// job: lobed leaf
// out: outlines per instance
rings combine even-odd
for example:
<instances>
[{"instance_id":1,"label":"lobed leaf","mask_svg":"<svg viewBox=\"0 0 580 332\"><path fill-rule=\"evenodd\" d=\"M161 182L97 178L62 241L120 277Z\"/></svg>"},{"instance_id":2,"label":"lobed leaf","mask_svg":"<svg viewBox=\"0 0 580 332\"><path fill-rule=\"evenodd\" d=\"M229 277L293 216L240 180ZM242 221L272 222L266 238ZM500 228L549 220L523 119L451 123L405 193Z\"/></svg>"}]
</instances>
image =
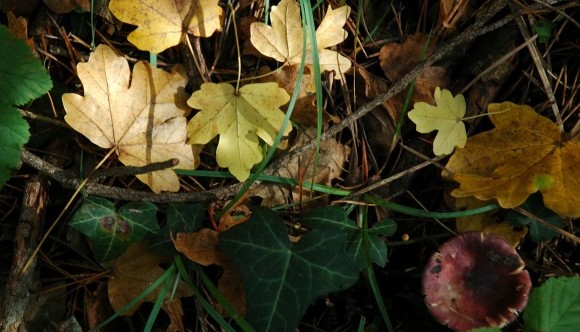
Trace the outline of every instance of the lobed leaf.
<instances>
[{"instance_id":1,"label":"lobed leaf","mask_svg":"<svg viewBox=\"0 0 580 332\"><path fill-rule=\"evenodd\" d=\"M281 218L270 210L258 207L253 211L251 219L222 233L220 237L220 247L240 270L245 284L248 301L247 319L257 331L293 331L307 308L318 296L350 287L358 278L358 267L348 257L344 247L346 240L345 233L337 229L329 229L325 231L313 230L303 237L296 245L292 246Z\"/></svg>"},{"instance_id":2,"label":"lobed leaf","mask_svg":"<svg viewBox=\"0 0 580 332\"><path fill-rule=\"evenodd\" d=\"M538 191L542 193L545 206L561 216L575 218L580 217L580 143L578 139L567 139L560 132L558 127L548 119L538 114L528 105L517 105L509 102L498 104L490 104L488 108L489 117L496 128L469 138L464 149L458 149L445 166L452 176L444 170L444 176L449 176L460 183L460 187L452 192L453 197L461 197L474 196L481 200L497 199L502 208L513 208L523 203L531 193Z\"/></svg>"},{"instance_id":3,"label":"lobed leaf","mask_svg":"<svg viewBox=\"0 0 580 332\"><path fill-rule=\"evenodd\" d=\"M294 0L283 0L276 6L272 6L270 17L272 26L257 22L251 24L251 42L258 51L264 55L275 59L279 62L286 62L290 64L297 64L301 62L303 46L303 31L299 4ZM316 32L317 45L319 53L319 62L322 70L335 72L335 79L341 79L343 75L351 66L351 61L337 52L325 48L337 45L346 39L349 34L341 27L345 24L350 12L350 7L342 6L334 10L330 7ZM306 50L306 65L312 65L313 63L311 43L307 39Z\"/></svg>"},{"instance_id":4,"label":"lobed leaf","mask_svg":"<svg viewBox=\"0 0 580 332\"><path fill-rule=\"evenodd\" d=\"M174 158L179 159L179 169L195 169L199 163L198 149L186 144L186 123L185 114L190 110L186 104L187 94L183 91L188 79L181 65L174 67L171 73L152 67L147 62L138 62L131 73L127 60L115 54L111 48L105 45L99 45L91 55L87 63L82 63L77 66L77 71L84 88L84 96L72 93L64 94L62 100L66 112L65 121L74 129L82 134L98 146L106 149L115 148L122 163L126 165L141 166ZM180 187L178 177L171 168L149 173L137 175L138 179L146 184L156 193L163 191L178 191Z\"/></svg>"},{"instance_id":5,"label":"lobed leaf","mask_svg":"<svg viewBox=\"0 0 580 332\"><path fill-rule=\"evenodd\" d=\"M462 148L465 146L467 139L465 125L462 120L465 114L466 108L466 104L463 95L458 95L453 97L450 91L436 87L434 95L436 107L423 102L414 103L414 109L408 113L409 118L416 124L417 131L421 133L427 133L438 129L438 132L433 143L433 150L436 156L451 154L456 146Z\"/></svg>"},{"instance_id":6,"label":"lobed leaf","mask_svg":"<svg viewBox=\"0 0 580 332\"><path fill-rule=\"evenodd\" d=\"M262 160L262 151L259 144L258 137L265 141L268 145L272 145L284 119L284 114L279 108L291 99L284 89L278 87L277 83L261 83L244 85L237 93L232 85L225 83L203 83L200 90L194 92L188 102L191 107L201 110L190 121L187 126L190 144L206 144L217 135L220 135L216 153L216 158L219 166L228 168L233 175L240 181L245 181L248 177L251 168ZM283 134L288 135L293 128L289 124Z\"/></svg>"},{"instance_id":7,"label":"lobed leaf","mask_svg":"<svg viewBox=\"0 0 580 332\"><path fill-rule=\"evenodd\" d=\"M343 209L335 206L329 206L311 210L306 213L300 218L300 222L306 226L315 229L325 232L325 231L333 229L339 230L345 234L347 239L346 248L347 252L352 256L360 270L365 267L365 263L363 237L363 230L357 226L354 221L350 220ZM371 261L379 266L384 267L387 261L387 249L385 241L376 234L391 235L396 231L396 225L391 219L378 224L368 230L368 235L370 250Z\"/></svg>"},{"instance_id":8,"label":"lobed leaf","mask_svg":"<svg viewBox=\"0 0 580 332\"><path fill-rule=\"evenodd\" d=\"M218 5L218 0L179 1L161 0L111 0L109 7L110 11L121 21L138 26L136 30L129 34L128 40L140 49L154 53L158 53L178 44L183 40L186 32L195 36L208 37L221 28L223 10Z\"/></svg>"}]
</instances>

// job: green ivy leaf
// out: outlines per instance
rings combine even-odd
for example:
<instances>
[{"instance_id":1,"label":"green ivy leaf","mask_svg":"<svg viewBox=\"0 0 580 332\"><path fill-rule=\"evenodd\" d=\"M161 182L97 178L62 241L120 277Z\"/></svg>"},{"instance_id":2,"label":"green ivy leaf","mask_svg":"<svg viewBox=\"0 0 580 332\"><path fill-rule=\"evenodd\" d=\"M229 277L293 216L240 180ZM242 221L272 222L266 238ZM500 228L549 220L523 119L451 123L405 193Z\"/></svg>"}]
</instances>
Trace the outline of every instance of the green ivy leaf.
<instances>
[{"instance_id":1,"label":"green ivy leaf","mask_svg":"<svg viewBox=\"0 0 580 332\"><path fill-rule=\"evenodd\" d=\"M0 156L2 156L0 159L0 189L10 177L11 171L19 164L21 156L21 150L23 145L29 141L29 127L27 122L22 117L18 110L11 106L0 103Z\"/></svg>"},{"instance_id":2,"label":"green ivy leaf","mask_svg":"<svg viewBox=\"0 0 580 332\"><path fill-rule=\"evenodd\" d=\"M344 248L346 240L345 233L335 228L324 231L314 229L307 234L295 245L291 244L282 219L270 210L258 207L253 210L251 219L220 234L220 247L241 272L245 284L248 301L247 306L247 319L257 331L294 331L306 309L318 296L348 288L357 281L359 268L347 256Z\"/></svg>"},{"instance_id":3,"label":"green ivy leaf","mask_svg":"<svg viewBox=\"0 0 580 332\"><path fill-rule=\"evenodd\" d=\"M534 220L520 214L514 211L509 211L505 218L516 226L528 226L531 240L537 243L546 240L548 240L558 235L556 232L540 224ZM561 227L563 224L561 219L557 214L545 207L539 194L534 194L527 199L520 207L525 210L540 218L557 227Z\"/></svg>"},{"instance_id":4,"label":"green ivy leaf","mask_svg":"<svg viewBox=\"0 0 580 332\"><path fill-rule=\"evenodd\" d=\"M52 83L48 74L39 59L36 59L26 44L17 38L11 35L7 27L0 25L0 50L4 50L0 54L0 103L11 105L22 105L32 100L41 96L51 89Z\"/></svg>"},{"instance_id":5,"label":"green ivy leaf","mask_svg":"<svg viewBox=\"0 0 580 332\"><path fill-rule=\"evenodd\" d=\"M524 332L577 332L580 325L580 278L576 277L549 278L542 286L533 289L530 295L527 307L524 312Z\"/></svg>"},{"instance_id":6,"label":"green ivy leaf","mask_svg":"<svg viewBox=\"0 0 580 332\"><path fill-rule=\"evenodd\" d=\"M325 231L331 229L335 229L345 233L348 242L346 243L347 252L354 258L357 265L361 270L365 265L363 239L363 233L361 228L357 227L354 221L350 220L344 210L335 206L329 206L321 208L314 209L306 213L300 218L300 222L308 227ZM369 238L371 261L379 266L384 267L387 261L387 248L384 241L376 234L392 235L396 229L396 224L390 220L379 223L369 230Z\"/></svg>"},{"instance_id":7,"label":"green ivy leaf","mask_svg":"<svg viewBox=\"0 0 580 332\"><path fill-rule=\"evenodd\" d=\"M76 211L69 223L70 226L84 234L92 240L92 250L96 259L101 262L110 260L119 257L126 249L129 245L142 239L149 235L155 234L159 232L159 226L156 219L157 208L154 204L147 202L143 202L129 203L122 206L116 211L113 203L105 199L88 196L84 201L80 208Z\"/></svg>"},{"instance_id":8,"label":"green ivy leaf","mask_svg":"<svg viewBox=\"0 0 580 332\"><path fill-rule=\"evenodd\" d=\"M370 233L375 234L379 234L385 236L391 236L396 233L397 228L397 224L391 219L385 219L387 220L380 221L373 225L369 230Z\"/></svg>"},{"instance_id":9,"label":"green ivy leaf","mask_svg":"<svg viewBox=\"0 0 580 332\"><path fill-rule=\"evenodd\" d=\"M205 208L201 205L197 204L179 203L170 203L167 208L167 222L159 232L151 241L149 247L158 254L169 255L177 254L177 252L171 238L171 234L184 233L191 233L200 229L205 215Z\"/></svg>"}]
</instances>

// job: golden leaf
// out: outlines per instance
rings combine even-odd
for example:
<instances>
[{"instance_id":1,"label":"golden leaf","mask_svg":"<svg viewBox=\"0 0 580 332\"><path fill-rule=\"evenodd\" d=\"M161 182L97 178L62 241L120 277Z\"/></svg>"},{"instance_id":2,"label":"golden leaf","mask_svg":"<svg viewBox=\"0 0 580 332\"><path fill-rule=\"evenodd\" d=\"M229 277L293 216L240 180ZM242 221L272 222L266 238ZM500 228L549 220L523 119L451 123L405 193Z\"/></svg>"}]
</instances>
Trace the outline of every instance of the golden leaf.
<instances>
[{"instance_id":1,"label":"golden leaf","mask_svg":"<svg viewBox=\"0 0 580 332\"><path fill-rule=\"evenodd\" d=\"M580 140L566 140L560 132L558 127L548 119L539 115L529 106L505 102L500 104L490 104L488 108L489 116L496 128L469 138L464 149L459 149L450 159L446 167L452 175L444 171L444 176L451 176L456 181L460 183L460 187L452 192L453 197L461 197L474 196L481 200L497 199L500 205L505 208L513 208L523 203L530 194L538 191L542 193L545 206L562 216L575 218L580 217Z\"/></svg>"},{"instance_id":2,"label":"golden leaf","mask_svg":"<svg viewBox=\"0 0 580 332\"><path fill-rule=\"evenodd\" d=\"M128 40L140 49L155 53L159 53L170 47L177 45L183 40L186 32L195 36L208 37L221 28L221 18L223 11L218 4L219 0L176 1L166 0L111 0L109 7L110 11L121 21L138 26L136 30L129 34Z\"/></svg>"},{"instance_id":3,"label":"golden leaf","mask_svg":"<svg viewBox=\"0 0 580 332\"><path fill-rule=\"evenodd\" d=\"M191 107L201 110L190 121L187 126L190 144L206 144L216 136L220 135L216 153L217 164L221 167L227 167L234 176L240 181L245 181L248 177L251 168L262 160L262 150L259 145L258 136L268 144L272 145L284 119L284 114L279 108L291 99L284 89L278 87L277 83L261 83L244 85L236 94L234 87L226 83L203 83L200 90L194 92L188 102ZM283 134L288 135L292 128L289 123Z\"/></svg>"}]
</instances>

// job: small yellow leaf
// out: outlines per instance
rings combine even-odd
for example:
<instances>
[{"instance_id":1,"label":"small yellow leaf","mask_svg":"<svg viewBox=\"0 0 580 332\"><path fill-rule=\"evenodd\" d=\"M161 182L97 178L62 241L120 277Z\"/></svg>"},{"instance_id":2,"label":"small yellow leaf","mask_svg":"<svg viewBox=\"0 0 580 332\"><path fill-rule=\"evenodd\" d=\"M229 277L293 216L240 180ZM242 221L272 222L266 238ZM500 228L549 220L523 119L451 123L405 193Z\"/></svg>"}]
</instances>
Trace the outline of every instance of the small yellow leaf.
<instances>
[{"instance_id":1,"label":"small yellow leaf","mask_svg":"<svg viewBox=\"0 0 580 332\"><path fill-rule=\"evenodd\" d=\"M190 121L187 126L190 144L206 144L217 135L220 135L216 153L216 158L219 166L229 168L230 172L240 181L244 181L248 178L250 169L262 160L262 151L259 145L258 136L268 144L272 145L284 119L284 114L279 108L291 99L284 89L278 87L277 83L262 83L245 85L236 93L234 87L226 83L203 83L200 90L194 92L188 102L191 107L201 110ZM289 123L283 134L288 135L292 128Z\"/></svg>"},{"instance_id":2,"label":"small yellow leaf","mask_svg":"<svg viewBox=\"0 0 580 332\"><path fill-rule=\"evenodd\" d=\"M564 139L557 126L548 119L538 114L529 106L506 102L499 104L490 104L488 108L489 117L495 126L492 130L470 137L464 149L457 150L450 159L446 167L453 176L444 171L444 176L450 176L456 181L460 183L460 187L452 192L453 197L461 197L474 196L482 200L497 199L502 208L513 208L523 203L530 194L538 191L542 193L545 206L561 216L576 218L580 216L580 141Z\"/></svg>"},{"instance_id":3,"label":"small yellow leaf","mask_svg":"<svg viewBox=\"0 0 580 332\"><path fill-rule=\"evenodd\" d=\"M259 22L251 23L251 42L258 51L264 55L275 59L280 62L287 62L291 64L299 64L301 61L303 45L303 31L299 5L293 0L283 0L276 6L272 6L270 17L272 22L271 26ZM338 44L346 39L348 34L342 27L345 23L350 13L350 7L343 6L334 10L329 7L328 11L316 32L317 46L319 54L319 62L322 70L335 72L335 79L341 79L343 74L351 67L351 61L337 52L325 49ZM306 65L313 65L312 48L307 38L306 51Z\"/></svg>"},{"instance_id":4,"label":"small yellow leaf","mask_svg":"<svg viewBox=\"0 0 580 332\"><path fill-rule=\"evenodd\" d=\"M451 154L455 146L463 148L467 140L465 125L462 121L466 110L466 105L464 97L460 94L454 97L449 90L441 90L437 87L434 94L435 101L438 106L433 106L423 102L415 103L413 110L408 113L409 118L416 124L418 133L428 133L434 130L439 130L433 143L433 150L436 156Z\"/></svg>"},{"instance_id":5,"label":"small yellow leaf","mask_svg":"<svg viewBox=\"0 0 580 332\"><path fill-rule=\"evenodd\" d=\"M159 53L170 47L179 44L184 37L186 32L195 36L208 37L221 28L221 18L223 10L218 5L219 0L176 1L168 0L111 0L109 7L110 11L120 20L126 23L139 26L136 30L129 34L128 40L140 49L155 53Z\"/></svg>"},{"instance_id":6,"label":"small yellow leaf","mask_svg":"<svg viewBox=\"0 0 580 332\"><path fill-rule=\"evenodd\" d=\"M182 68L177 65L170 74L160 69L152 68L145 62L137 62L131 74L127 60L116 55L112 49L105 45L99 45L86 63L82 63L77 66L77 72L84 88L84 96L72 93L63 94L62 100L66 112L65 121L74 129L85 136L95 144L104 149L116 148L120 160L124 165L141 166L174 158L179 160L179 169L194 169L198 164L197 150L186 144L186 121L184 114L190 110L185 103L187 98L184 88L187 82L187 77ZM138 179L145 183L155 192L179 190L179 179L172 169L167 169L159 171L138 175Z\"/></svg>"}]
</instances>

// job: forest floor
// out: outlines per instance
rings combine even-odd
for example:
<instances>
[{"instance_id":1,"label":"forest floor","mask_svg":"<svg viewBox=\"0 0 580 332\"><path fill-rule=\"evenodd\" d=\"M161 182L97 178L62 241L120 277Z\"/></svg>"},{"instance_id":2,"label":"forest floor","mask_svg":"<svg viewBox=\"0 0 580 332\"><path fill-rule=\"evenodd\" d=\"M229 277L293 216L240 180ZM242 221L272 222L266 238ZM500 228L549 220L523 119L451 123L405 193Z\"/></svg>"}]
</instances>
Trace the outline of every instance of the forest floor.
<instances>
[{"instance_id":1,"label":"forest floor","mask_svg":"<svg viewBox=\"0 0 580 332\"><path fill-rule=\"evenodd\" d=\"M216 285L229 266L220 257L197 263L180 256L195 292L187 289L176 302L165 302L157 315L156 290L130 315L115 318L105 326L98 326L140 293L125 292L134 281L120 278L119 258L109 261L95 252L99 238L84 235L69 224L79 220L78 212L87 196L106 198L114 209L131 202L130 210L152 208L157 230L148 236L150 248L140 250L150 259L134 258L145 267L128 267L128 274L146 274L143 269L159 271L157 278L174 266L176 232L169 232L171 204L199 204L197 226L217 234L246 220L257 205L273 209L284 221L293 243L308 237L300 217L321 207L338 206L365 231L386 220L396 225L396 231L379 234L384 262L363 270L351 287L313 298L296 328L301 331L388 331L430 331L449 331L431 316L425 302L421 284L424 265L446 240L464 231L479 231L504 237L521 256L535 288L554 276L579 276L580 266L578 207L548 210L547 193L526 193L517 205L493 191L488 201L462 200L455 193L460 184L441 174L453 157L459 159L455 140L447 153L433 153L444 148L433 133L417 133L420 124L407 116L419 101L435 105L434 92L439 87L466 99L467 152L474 137L498 127L487 115L489 105L508 101L518 105L527 105L554 125L565 140L580 141L580 116L578 98L580 87L580 4L576 1L402 1L398 0L312 1L311 14L316 28L330 8L351 7L344 26L326 28L348 34L324 45L325 51L346 59L349 66L322 64L319 81L311 65L304 76L298 73L300 55L292 66L275 69L293 60L264 55L259 42L251 40L252 24L264 21L264 0L218 1L222 12L218 30L205 36L186 34L154 56L134 45L127 36L137 28L112 13L105 0L95 1L92 16L90 1L1 1L0 23L25 40L46 69L54 85L48 94L19 108L30 126L30 138L23 148L22 163L0 191L0 282L0 320L17 322L10 326L0 324L2 331L43 331L116 330L214 331L227 330L212 312L242 331L244 324L230 318L204 277ZM201 86L210 82L236 84L240 72L243 84L275 81L290 99L297 84L301 85L288 131L275 152L270 149L280 128L274 125L274 136L254 144L261 155L256 162L242 150L236 160L223 142L226 133L193 147L196 170L179 170L173 190L154 190L154 185L133 175L144 172L123 166L144 166L125 163L123 146L103 148L88 130L80 130L63 100L66 94L88 95L89 86L77 64L88 63L96 45L105 45L133 69L139 61L156 62L156 67L168 72L180 64L187 82L169 99L184 97L186 123L199 114L191 93L197 96L199 106L214 98ZM501 147L486 157L456 161L480 170L507 158L507 169L517 173L524 161ZM477 216L445 217L449 213L498 204L502 206ZM563 177L563 187L572 182L572 196L554 200L579 202L578 179ZM169 243L172 255L159 258L155 241ZM492 137L499 145L536 138ZM524 331L524 322L521 316L503 331ZM218 127L224 119L204 118L199 126ZM234 212L220 210L232 199L236 202ZM170 163L147 165L158 170L174 164ZM269 126L266 120L250 120L251 124ZM379 302L384 305L390 321L386 323ZM155 30L164 28L161 22L149 22ZM145 10L132 8L131 15L140 16ZM91 173L96 166L106 171L97 176ZM131 85L137 86L138 72L134 70ZM531 219L514 218L528 210ZM331 256L344 255L340 248L333 249ZM233 303L238 311L245 311L245 304ZM270 151L273 159L259 168ZM257 183L244 188L248 177ZM569 174L580 174L578 163ZM369 195L387 203L378 205ZM111 281L118 280L113 295ZM528 127L528 133L544 127ZM228 295L232 301L244 295ZM250 167L238 166L249 159ZM275 176L271 181L257 175ZM319 187L309 191L311 181ZM524 179L516 187L526 187Z\"/></svg>"}]
</instances>

